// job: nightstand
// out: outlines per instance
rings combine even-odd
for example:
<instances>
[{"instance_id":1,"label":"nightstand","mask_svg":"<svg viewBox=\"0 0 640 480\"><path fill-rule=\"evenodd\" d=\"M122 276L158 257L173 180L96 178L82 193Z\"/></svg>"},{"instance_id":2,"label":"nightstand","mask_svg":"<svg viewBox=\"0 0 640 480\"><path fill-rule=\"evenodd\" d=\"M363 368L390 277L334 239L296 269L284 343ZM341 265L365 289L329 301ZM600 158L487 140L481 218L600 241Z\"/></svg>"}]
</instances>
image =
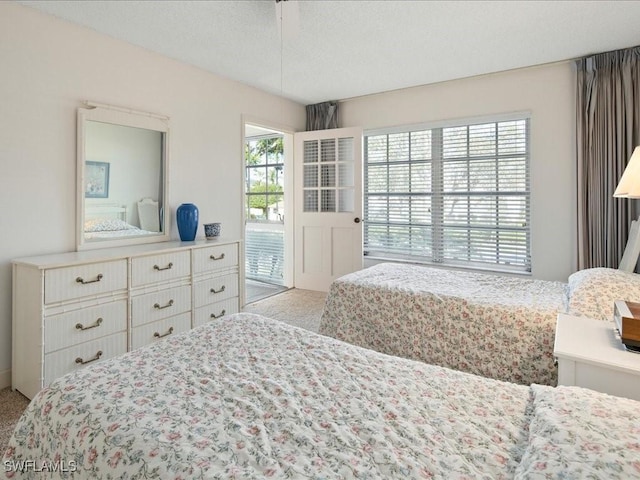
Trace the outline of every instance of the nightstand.
<instances>
[{"instance_id":1,"label":"nightstand","mask_svg":"<svg viewBox=\"0 0 640 480\"><path fill-rule=\"evenodd\" d=\"M640 400L640 354L626 351L615 329L613 321L608 322L563 314L558 314L554 350L554 355L558 363L558 385L574 385L591 389L618 396Z\"/></svg>"}]
</instances>

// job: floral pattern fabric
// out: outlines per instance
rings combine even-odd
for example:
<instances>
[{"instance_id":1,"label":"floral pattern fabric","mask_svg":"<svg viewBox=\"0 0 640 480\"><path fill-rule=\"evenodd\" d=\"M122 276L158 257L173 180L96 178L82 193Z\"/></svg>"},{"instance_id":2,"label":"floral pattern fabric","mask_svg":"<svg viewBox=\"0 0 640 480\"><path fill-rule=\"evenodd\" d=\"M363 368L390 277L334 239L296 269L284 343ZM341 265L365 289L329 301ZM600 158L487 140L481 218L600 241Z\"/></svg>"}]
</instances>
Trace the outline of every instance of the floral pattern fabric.
<instances>
[{"instance_id":1,"label":"floral pattern fabric","mask_svg":"<svg viewBox=\"0 0 640 480\"><path fill-rule=\"evenodd\" d=\"M565 283L449 270L412 265L385 263L346 275L331 284L321 321L320 333L357 345L384 353L422 361L488 377L527 385L534 383L553 385L557 384L557 370L554 365L553 350L557 314L567 310L567 287Z\"/></svg>"},{"instance_id":2,"label":"floral pattern fabric","mask_svg":"<svg viewBox=\"0 0 640 480\"><path fill-rule=\"evenodd\" d=\"M637 452L638 421L633 422L628 412L640 412L640 403L599 395L592 402L589 392L573 387L560 390L511 384L370 351L252 314L236 314L59 378L33 399L17 426L3 460L5 478L180 479L234 479L295 478L318 479L507 479L542 472L556 478L580 478L553 474L570 470L560 460L571 462L573 458L601 474L599 478L623 478L638 465L628 461L621 467L610 462L609 455L622 445ZM39 465L66 465L68 473L14 467L29 459ZM574 430L586 434L574 450L565 441L575 439ZM594 430L611 431L592 446ZM549 454L553 461L540 463Z\"/></svg>"},{"instance_id":3,"label":"floral pattern fabric","mask_svg":"<svg viewBox=\"0 0 640 480\"><path fill-rule=\"evenodd\" d=\"M615 269L605 268L591 268L574 273L569 278L569 314L607 321L613 321L614 303L617 300L640 302L640 275Z\"/></svg>"},{"instance_id":4,"label":"floral pattern fabric","mask_svg":"<svg viewBox=\"0 0 640 480\"><path fill-rule=\"evenodd\" d=\"M515 479L640 479L640 417L638 413L640 402L608 395L574 387L559 387L555 389L532 385L533 413L529 431L529 442L522 460L516 471Z\"/></svg>"},{"instance_id":5,"label":"floral pattern fabric","mask_svg":"<svg viewBox=\"0 0 640 480\"><path fill-rule=\"evenodd\" d=\"M105 218L103 219L95 219L87 220L84 225L84 231L87 232L118 231L123 230L134 230L139 228L129 224L123 220L114 218Z\"/></svg>"},{"instance_id":6,"label":"floral pattern fabric","mask_svg":"<svg viewBox=\"0 0 640 480\"><path fill-rule=\"evenodd\" d=\"M4 459L4 466L32 458L40 462L59 460L78 467L68 478L258 479L273 478L350 479L439 478L456 479L511 479L525 447L529 388L475 377L437 367L372 352L253 314L236 314L57 379L35 397L17 426ZM60 474L30 471L5 473L7 478L60 478Z\"/></svg>"}]
</instances>

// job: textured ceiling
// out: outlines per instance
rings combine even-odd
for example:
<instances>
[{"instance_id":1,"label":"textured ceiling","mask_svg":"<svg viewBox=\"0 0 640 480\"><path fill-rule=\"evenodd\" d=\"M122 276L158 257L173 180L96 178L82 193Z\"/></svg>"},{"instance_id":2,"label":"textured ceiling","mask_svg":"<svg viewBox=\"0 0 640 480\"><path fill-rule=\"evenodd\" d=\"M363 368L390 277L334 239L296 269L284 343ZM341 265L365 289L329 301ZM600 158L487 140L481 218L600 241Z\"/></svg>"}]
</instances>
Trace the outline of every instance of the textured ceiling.
<instances>
[{"instance_id":1,"label":"textured ceiling","mask_svg":"<svg viewBox=\"0 0 640 480\"><path fill-rule=\"evenodd\" d=\"M217 1L75 1L19 1L24 4L220 75L305 104L340 99L570 59L593 53L640 45L640 1L372 1L290 0L283 4L283 36L277 20L275 0Z\"/></svg>"}]
</instances>

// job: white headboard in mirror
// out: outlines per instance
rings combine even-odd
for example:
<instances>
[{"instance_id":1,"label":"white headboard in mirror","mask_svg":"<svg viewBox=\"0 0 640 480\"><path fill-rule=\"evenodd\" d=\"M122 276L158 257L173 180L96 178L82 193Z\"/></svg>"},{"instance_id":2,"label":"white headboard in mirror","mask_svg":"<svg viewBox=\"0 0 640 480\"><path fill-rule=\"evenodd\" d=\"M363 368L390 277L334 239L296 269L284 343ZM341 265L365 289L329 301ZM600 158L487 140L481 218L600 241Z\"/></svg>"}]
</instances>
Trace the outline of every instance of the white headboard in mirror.
<instances>
[{"instance_id":1,"label":"white headboard in mirror","mask_svg":"<svg viewBox=\"0 0 640 480\"><path fill-rule=\"evenodd\" d=\"M77 250L164 241L169 239L166 203L168 182L167 177L169 158L169 121L168 117L115 106L86 102L87 108L78 108L77 215ZM139 202L152 203L155 214L147 207L144 211L144 218L140 218Z\"/></svg>"},{"instance_id":2,"label":"white headboard in mirror","mask_svg":"<svg viewBox=\"0 0 640 480\"><path fill-rule=\"evenodd\" d=\"M92 205L87 205L85 209L85 232L86 230L86 222L104 219L118 219L123 221L127 221L127 208L125 205L109 204L105 203L105 204L90 206Z\"/></svg>"}]
</instances>

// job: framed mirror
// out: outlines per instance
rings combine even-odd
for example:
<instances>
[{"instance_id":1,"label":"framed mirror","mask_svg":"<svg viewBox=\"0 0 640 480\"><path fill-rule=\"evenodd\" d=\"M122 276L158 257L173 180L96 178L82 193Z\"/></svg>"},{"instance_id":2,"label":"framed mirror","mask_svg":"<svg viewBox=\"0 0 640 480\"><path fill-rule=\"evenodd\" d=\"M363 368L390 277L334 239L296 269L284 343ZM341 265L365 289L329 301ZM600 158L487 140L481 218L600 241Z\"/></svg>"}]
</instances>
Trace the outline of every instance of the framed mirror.
<instances>
[{"instance_id":1,"label":"framed mirror","mask_svg":"<svg viewBox=\"0 0 640 480\"><path fill-rule=\"evenodd\" d=\"M77 250L99 248L165 241L169 239L169 229L167 199L169 153L168 149L169 137L168 117L87 102L87 108L79 108L77 118Z\"/></svg>"}]
</instances>

